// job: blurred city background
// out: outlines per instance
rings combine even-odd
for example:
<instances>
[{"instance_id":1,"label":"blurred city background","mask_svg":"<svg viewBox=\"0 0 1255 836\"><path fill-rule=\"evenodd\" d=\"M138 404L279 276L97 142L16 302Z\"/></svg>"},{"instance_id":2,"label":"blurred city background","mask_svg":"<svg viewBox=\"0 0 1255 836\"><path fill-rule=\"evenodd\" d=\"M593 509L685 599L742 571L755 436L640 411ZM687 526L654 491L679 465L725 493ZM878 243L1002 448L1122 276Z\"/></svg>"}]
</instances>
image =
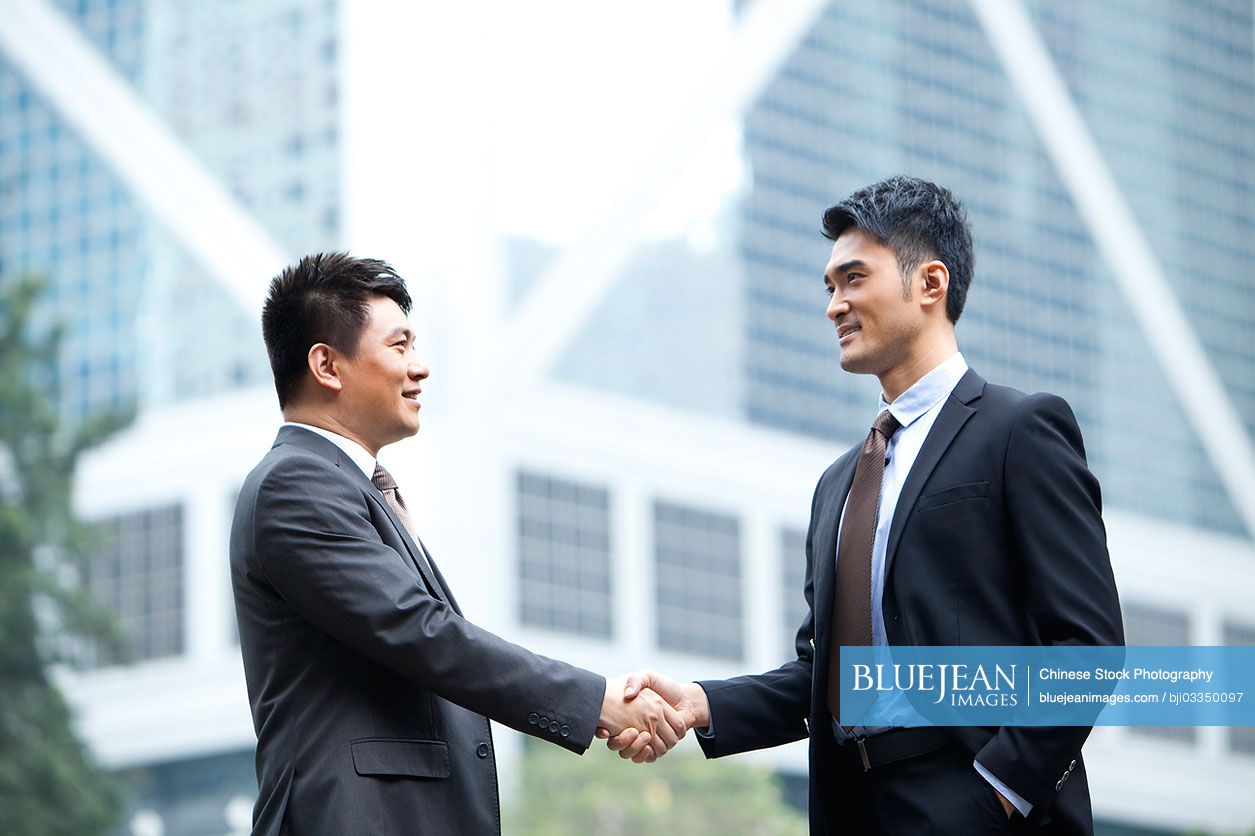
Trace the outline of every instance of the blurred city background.
<instances>
[{"instance_id":1,"label":"blurred city background","mask_svg":"<svg viewBox=\"0 0 1255 836\"><path fill-rule=\"evenodd\" d=\"M1255 4L1246 0L687 0L386 3L367 0L0 0L0 317L10 326L34 293L22 340L7 339L1 400L26 386L55 394L48 420L24 437L76 438L101 422L126 425L80 455L62 453L55 480L83 527L36 526L24 553L48 584L8 571L9 592L35 590L40 649L92 759L114 778L100 803L108 834L215 836L247 832L254 798L253 742L227 571L227 534L236 491L281 422L257 322L267 279L300 254L339 248L393 262L415 293L419 353L431 368L420 436L383 452L468 617L527 647L612 675L643 664L688 679L766 670L788 658L802 613L803 546L812 488L826 465L866 432L877 384L841 373L821 279L829 245L818 233L821 211L858 186L897 172L938 180L966 201L977 244L976 280L957 336L969 363L991 381L1063 394L1076 410L1098 476L1130 643L1255 644L1255 62ZM692 740L650 773L597 750L579 759L496 729L507 833L622 833L684 810L677 833L799 833L806 793L804 744L703 764ZM1097 728L1085 749L1100 834L1249 833L1255 826L1255 728ZM18 477L40 472L12 432L0 468L6 513L33 513ZM0 753L0 776L19 774L35 740ZM96 626L70 631L76 593ZM2 828L23 834L16 800Z\"/></svg>"}]
</instances>

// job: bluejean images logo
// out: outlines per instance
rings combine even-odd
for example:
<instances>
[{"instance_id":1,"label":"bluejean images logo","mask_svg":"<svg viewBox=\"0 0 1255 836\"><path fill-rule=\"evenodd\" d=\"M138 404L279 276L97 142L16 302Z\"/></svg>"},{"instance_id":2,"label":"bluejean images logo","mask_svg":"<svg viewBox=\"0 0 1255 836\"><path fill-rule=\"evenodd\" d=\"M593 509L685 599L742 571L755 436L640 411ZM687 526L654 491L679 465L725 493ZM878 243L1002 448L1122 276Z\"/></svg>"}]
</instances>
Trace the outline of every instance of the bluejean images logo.
<instances>
[{"instance_id":1,"label":"bluejean images logo","mask_svg":"<svg viewBox=\"0 0 1255 836\"><path fill-rule=\"evenodd\" d=\"M863 691L889 692L900 691L927 697L935 694L932 704L937 705L947 701L949 705L957 707L1016 707L1019 703L1016 688L1016 666L1010 665L926 664L877 663L853 665L853 688L856 692Z\"/></svg>"},{"instance_id":2,"label":"bluejean images logo","mask_svg":"<svg viewBox=\"0 0 1255 836\"><path fill-rule=\"evenodd\" d=\"M842 647L841 652L841 725L870 727L936 725L954 726L1159 725L1255 725L1255 647Z\"/></svg>"}]
</instances>

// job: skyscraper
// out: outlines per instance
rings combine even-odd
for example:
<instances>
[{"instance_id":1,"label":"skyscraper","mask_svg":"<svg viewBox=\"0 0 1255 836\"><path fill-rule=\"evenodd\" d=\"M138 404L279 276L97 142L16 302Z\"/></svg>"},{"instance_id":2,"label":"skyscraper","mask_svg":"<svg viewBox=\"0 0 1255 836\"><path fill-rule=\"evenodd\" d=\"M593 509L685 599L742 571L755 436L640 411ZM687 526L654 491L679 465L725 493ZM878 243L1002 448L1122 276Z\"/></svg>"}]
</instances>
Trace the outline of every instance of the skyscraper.
<instances>
[{"instance_id":1,"label":"skyscraper","mask_svg":"<svg viewBox=\"0 0 1255 836\"><path fill-rule=\"evenodd\" d=\"M835 372L836 341L826 320L820 275L827 247L818 234L820 212L855 188L893 173L908 173L946 184L966 203L976 239L977 271L957 335L969 362L989 379L1032 391L1054 391L1069 399L1077 413L1109 506L1207 529L1242 535L1243 526L1147 343L1176 337L1138 327L1095 243L1096 231L1083 220L1030 122L1026 108L969 3L958 0L832 2L748 115L744 134L754 180L744 211L741 251L747 279L746 413L754 422L827 438L861 438L876 392ZM1255 254L1255 90L1252 84L1252 5L1244 0L1205 3L1029 2L1027 8L1118 183L1249 432L1255 427L1255 289L1242 266Z\"/></svg>"},{"instance_id":2,"label":"skyscraper","mask_svg":"<svg viewBox=\"0 0 1255 836\"><path fill-rule=\"evenodd\" d=\"M0 53L0 276L39 275L51 285L45 313L68 326L60 364L64 418L79 418L101 408L161 404L269 380L254 324L163 227L161 218L151 217L75 128ZM52 4L111 65L282 246L296 253L333 247L339 236L340 149L338 115L337 3L288 0L202 4L154 3L137 0L59 0Z\"/></svg>"}]
</instances>

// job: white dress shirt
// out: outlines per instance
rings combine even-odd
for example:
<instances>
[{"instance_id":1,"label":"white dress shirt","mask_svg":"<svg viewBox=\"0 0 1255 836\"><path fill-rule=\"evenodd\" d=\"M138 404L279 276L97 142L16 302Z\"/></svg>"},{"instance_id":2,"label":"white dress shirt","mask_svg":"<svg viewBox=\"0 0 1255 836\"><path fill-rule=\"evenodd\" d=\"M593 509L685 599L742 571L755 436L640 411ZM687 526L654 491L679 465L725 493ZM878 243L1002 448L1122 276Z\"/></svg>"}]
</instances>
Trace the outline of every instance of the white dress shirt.
<instances>
[{"instance_id":1,"label":"white dress shirt","mask_svg":"<svg viewBox=\"0 0 1255 836\"><path fill-rule=\"evenodd\" d=\"M376 457L358 443L348 438L322 428L297 422L285 422L283 426L298 427L315 433L329 440L342 450L363 472L373 484L373 476L376 465Z\"/></svg>"}]
</instances>

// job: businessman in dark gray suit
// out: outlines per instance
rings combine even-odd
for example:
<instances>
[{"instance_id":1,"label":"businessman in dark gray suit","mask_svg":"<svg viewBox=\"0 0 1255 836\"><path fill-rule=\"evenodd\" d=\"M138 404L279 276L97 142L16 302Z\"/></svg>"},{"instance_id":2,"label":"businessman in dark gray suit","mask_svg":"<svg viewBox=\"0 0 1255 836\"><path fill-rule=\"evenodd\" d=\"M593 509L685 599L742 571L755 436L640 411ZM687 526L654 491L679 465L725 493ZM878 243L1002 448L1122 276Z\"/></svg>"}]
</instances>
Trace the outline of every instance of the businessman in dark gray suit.
<instances>
[{"instance_id":1,"label":"businessman in dark gray suit","mask_svg":"<svg viewBox=\"0 0 1255 836\"><path fill-rule=\"evenodd\" d=\"M684 734L684 721L655 693L625 704L624 684L515 646L467 621L430 555L418 538L398 487L375 459L379 448L418 432L421 384L429 372L416 358L407 314L412 303L401 278L384 262L335 253L308 257L273 279L263 314L263 332L285 421L273 447L246 479L238 497L231 537L231 570L246 678L258 743L256 762L259 786L253 832L260 834L495 834L501 831L490 718L581 754L601 727L603 736L630 728L653 731L642 760L663 754Z\"/></svg>"}]
</instances>

